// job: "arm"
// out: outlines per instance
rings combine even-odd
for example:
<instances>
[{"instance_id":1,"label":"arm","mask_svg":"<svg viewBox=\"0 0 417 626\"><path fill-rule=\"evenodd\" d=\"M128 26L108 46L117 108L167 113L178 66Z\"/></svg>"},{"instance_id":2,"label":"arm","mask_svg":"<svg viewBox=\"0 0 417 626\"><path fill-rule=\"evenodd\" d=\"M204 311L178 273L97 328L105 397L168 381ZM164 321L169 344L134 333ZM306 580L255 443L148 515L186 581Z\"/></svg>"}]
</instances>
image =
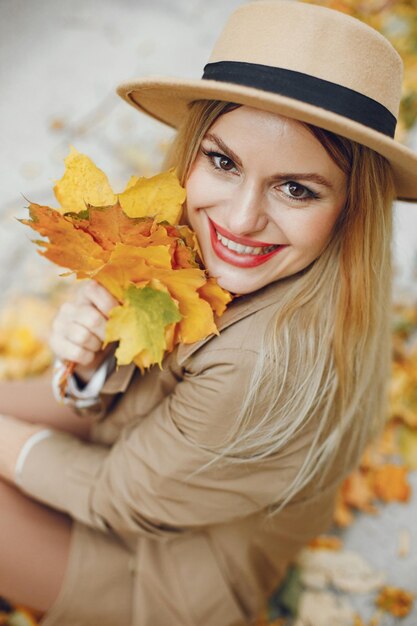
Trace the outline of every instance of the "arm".
<instances>
[{"instance_id":1,"label":"arm","mask_svg":"<svg viewBox=\"0 0 417 626\"><path fill-rule=\"evenodd\" d=\"M27 423L49 425L83 438L87 438L95 416L81 420L70 407L57 403L51 388L51 374L49 373L44 376L17 381L0 382L0 413L12 416Z\"/></svg>"},{"instance_id":2,"label":"arm","mask_svg":"<svg viewBox=\"0 0 417 626\"><path fill-rule=\"evenodd\" d=\"M21 477L21 487L25 492L48 505L63 511L91 526L104 530L112 529L121 532L137 532L156 536L211 524L225 522L256 512L271 503L294 475L295 467L290 445L280 461L280 473L277 472L277 460L263 460L249 468L244 465L215 466L201 473L195 472L216 456L211 450L223 440L239 409L241 397L237 390L246 389L256 356L250 351L221 351L221 363L217 352L205 353L204 367L189 372L171 395L166 398L140 423L127 426L111 449L78 441L67 435L56 433L38 443L28 455ZM301 445L298 439L295 443L298 453Z\"/></svg>"}]
</instances>

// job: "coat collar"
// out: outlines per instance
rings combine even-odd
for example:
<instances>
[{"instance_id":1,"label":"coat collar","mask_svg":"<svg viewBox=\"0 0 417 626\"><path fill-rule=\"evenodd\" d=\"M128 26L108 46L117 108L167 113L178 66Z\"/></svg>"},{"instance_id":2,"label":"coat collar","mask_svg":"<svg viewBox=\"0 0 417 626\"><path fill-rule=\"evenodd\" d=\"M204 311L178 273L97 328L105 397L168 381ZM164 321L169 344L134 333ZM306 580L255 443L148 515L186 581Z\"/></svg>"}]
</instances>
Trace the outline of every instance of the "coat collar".
<instances>
[{"instance_id":1,"label":"coat collar","mask_svg":"<svg viewBox=\"0 0 417 626\"><path fill-rule=\"evenodd\" d=\"M243 296L237 296L227 308L225 312L220 318L215 315L215 322L219 332L248 316L269 306L277 302L280 294L285 287L293 282L293 277L276 281L257 291ZM202 340L191 344L179 344L177 351L177 361L181 365L196 351L217 335L213 333Z\"/></svg>"}]
</instances>

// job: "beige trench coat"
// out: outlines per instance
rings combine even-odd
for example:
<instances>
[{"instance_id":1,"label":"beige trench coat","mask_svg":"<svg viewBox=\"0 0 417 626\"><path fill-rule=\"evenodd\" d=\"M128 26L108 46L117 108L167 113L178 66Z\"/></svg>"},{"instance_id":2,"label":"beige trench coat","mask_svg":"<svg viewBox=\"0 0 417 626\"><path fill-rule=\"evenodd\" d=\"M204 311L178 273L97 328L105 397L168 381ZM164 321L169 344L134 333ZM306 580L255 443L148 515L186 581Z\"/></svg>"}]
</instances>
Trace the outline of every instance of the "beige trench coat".
<instances>
[{"instance_id":1,"label":"beige trench coat","mask_svg":"<svg viewBox=\"0 0 417 626\"><path fill-rule=\"evenodd\" d=\"M236 299L219 321L220 335L190 346L183 346L167 357L162 370L155 367L143 376L132 366L122 367L107 380L102 395L102 406L93 431L93 443L86 444L69 435L58 432L34 446L25 463L22 475L22 489L37 499L104 533L117 533L131 549L135 563L133 626L236 626L250 623L263 607L267 597L282 579L287 565L301 547L330 525L337 488L343 477L337 467L331 468L325 489L315 494L314 485L308 487L279 515L268 521L265 514L267 507L278 500L285 486L294 478L309 448L314 424L296 437L282 454L249 466L214 468L199 474L194 472L213 457L210 447L220 443L237 413L258 355L263 330L276 309L276 304L287 281L279 281L254 294Z\"/></svg>"}]
</instances>

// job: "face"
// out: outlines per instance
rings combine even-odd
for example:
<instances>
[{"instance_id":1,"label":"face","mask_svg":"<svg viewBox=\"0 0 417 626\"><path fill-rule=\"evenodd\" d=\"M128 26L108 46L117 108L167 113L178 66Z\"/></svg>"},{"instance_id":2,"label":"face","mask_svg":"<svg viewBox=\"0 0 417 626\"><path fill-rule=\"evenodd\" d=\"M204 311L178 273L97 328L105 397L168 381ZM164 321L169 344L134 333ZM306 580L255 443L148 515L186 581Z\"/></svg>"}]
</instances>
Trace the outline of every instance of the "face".
<instances>
[{"instance_id":1,"label":"face","mask_svg":"<svg viewBox=\"0 0 417 626\"><path fill-rule=\"evenodd\" d=\"M344 205L346 196L346 176L337 166L317 139L299 122L275 114L244 106L219 116L205 135L186 182L187 199L186 216L189 224L196 233L207 270L225 289L238 294L250 293L272 282L296 273L305 268L319 256L328 242L336 220Z\"/></svg>"}]
</instances>

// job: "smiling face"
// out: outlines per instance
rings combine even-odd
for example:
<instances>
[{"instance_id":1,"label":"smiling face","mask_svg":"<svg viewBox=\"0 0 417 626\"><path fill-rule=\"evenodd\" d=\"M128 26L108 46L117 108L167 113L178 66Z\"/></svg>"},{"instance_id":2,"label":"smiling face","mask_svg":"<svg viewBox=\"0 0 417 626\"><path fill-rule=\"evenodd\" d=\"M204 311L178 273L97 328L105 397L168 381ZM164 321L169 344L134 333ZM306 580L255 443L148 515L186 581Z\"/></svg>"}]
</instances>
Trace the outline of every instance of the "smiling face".
<instances>
[{"instance_id":1,"label":"smiling face","mask_svg":"<svg viewBox=\"0 0 417 626\"><path fill-rule=\"evenodd\" d=\"M210 275L217 278L220 285L233 293L247 294L281 278L289 276L305 268L319 256L328 242L335 223L344 205L346 197L346 177L312 133L298 121L246 106L242 106L219 116L204 137L186 182L187 199L186 216L199 241L205 265Z\"/></svg>"}]
</instances>

